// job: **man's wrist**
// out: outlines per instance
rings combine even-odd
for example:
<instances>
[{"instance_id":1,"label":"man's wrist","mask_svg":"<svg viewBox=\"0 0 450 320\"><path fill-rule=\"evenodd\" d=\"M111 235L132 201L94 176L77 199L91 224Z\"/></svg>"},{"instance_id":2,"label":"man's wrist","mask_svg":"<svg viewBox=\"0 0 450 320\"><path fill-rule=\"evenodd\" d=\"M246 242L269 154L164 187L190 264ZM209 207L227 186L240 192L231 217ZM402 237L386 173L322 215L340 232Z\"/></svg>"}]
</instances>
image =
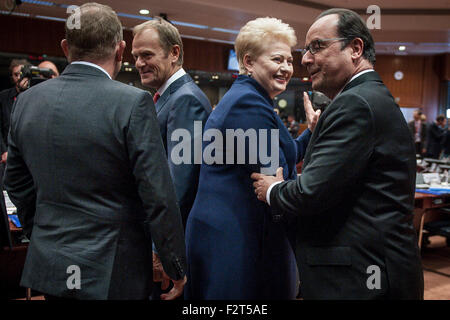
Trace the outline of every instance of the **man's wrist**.
<instances>
[{"instance_id":1,"label":"man's wrist","mask_svg":"<svg viewBox=\"0 0 450 320\"><path fill-rule=\"evenodd\" d=\"M270 193L273 187L278 184L284 181L278 181L273 183L269 186L269 187L266 194L266 200L269 205L270 205Z\"/></svg>"}]
</instances>

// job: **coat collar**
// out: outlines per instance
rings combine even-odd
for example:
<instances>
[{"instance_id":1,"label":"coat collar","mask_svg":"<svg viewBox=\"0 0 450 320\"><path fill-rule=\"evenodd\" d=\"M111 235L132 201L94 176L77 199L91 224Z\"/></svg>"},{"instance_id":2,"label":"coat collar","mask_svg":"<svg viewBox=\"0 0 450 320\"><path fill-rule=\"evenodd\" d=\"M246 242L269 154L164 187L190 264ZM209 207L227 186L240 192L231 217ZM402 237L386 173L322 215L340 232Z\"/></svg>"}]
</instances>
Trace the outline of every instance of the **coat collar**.
<instances>
[{"instance_id":1,"label":"coat collar","mask_svg":"<svg viewBox=\"0 0 450 320\"><path fill-rule=\"evenodd\" d=\"M69 64L64 70L61 75L76 74L81 74L99 77L109 79L109 78L105 73L98 69L94 67L88 65L80 64Z\"/></svg>"},{"instance_id":2,"label":"coat collar","mask_svg":"<svg viewBox=\"0 0 450 320\"><path fill-rule=\"evenodd\" d=\"M266 90L254 79L246 75L239 75L234 84L248 84L250 85L260 93L267 101L270 105L273 105L273 101L270 97Z\"/></svg>"},{"instance_id":3,"label":"coat collar","mask_svg":"<svg viewBox=\"0 0 450 320\"><path fill-rule=\"evenodd\" d=\"M383 83L377 72L373 71L372 72L368 72L363 74L359 76L355 79L346 84L344 88L341 93L354 87L364 82L369 81L374 81Z\"/></svg>"}]
</instances>

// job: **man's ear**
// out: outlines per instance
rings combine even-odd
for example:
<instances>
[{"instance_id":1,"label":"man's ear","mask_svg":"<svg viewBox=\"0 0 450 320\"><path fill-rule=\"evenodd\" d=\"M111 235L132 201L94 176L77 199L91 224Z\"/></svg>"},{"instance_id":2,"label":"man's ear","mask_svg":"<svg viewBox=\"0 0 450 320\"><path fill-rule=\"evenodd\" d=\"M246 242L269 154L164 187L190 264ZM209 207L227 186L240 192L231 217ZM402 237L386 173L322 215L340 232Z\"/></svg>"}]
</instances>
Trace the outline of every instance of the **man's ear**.
<instances>
[{"instance_id":1,"label":"man's ear","mask_svg":"<svg viewBox=\"0 0 450 320\"><path fill-rule=\"evenodd\" d=\"M353 60L357 60L358 59L363 55L364 47L364 43L362 39L360 38L356 38L352 40L349 45L351 47L352 51L352 52L351 56Z\"/></svg>"},{"instance_id":2,"label":"man's ear","mask_svg":"<svg viewBox=\"0 0 450 320\"><path fill-rule=\"evenodd\" d=\"M178 61L180 53L180 46L178 45L173 45L173 46L170 53L172 57L171 61L172 63L176 63Z\"/></svg>"},{"instance_id":3,"label":"man's ear","mask_svg":"<svg viewBox=\"0 0 450 320\"><path fill-rule=\"evenodd\" d=\"M123 57L123 54L126 47L126 42L123 40L119 42L117 46L115 59L117 60L115 61L122 61Z\"/></svg>"},{"instance_id":4,"label":"man's ear","mask_svg":"<svg viewBox=\"0 0 450 320\"><path fill-rule=\"evenodd\" d=\"M247 72L252 72L253 68L253 60L249 54L247 53L246 53L243 58L243 64Z\"/></svg>"},{"instance_id":5,"label":"man's ear","mask_svg":"<svg viewBox=\"0 0 450 320\"><path fill-rule=\"evenodd\" d=\"M66 39L63 39L60 44L62 49L64 53L64 54L69 62L72 62L69 60L71 60L70 56L68 43Z\"/></svg>"}]
</instances>

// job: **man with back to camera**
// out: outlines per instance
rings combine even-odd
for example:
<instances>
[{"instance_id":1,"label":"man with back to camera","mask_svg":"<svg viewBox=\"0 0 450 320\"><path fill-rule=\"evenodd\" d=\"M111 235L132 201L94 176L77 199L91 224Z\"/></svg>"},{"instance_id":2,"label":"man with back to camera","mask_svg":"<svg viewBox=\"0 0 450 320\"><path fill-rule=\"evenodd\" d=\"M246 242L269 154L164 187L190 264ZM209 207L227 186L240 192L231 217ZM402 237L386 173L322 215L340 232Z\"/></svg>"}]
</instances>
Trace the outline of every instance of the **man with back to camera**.
<instances>
[{"instance_id":1,"label":"man with back to camera","mask_svg":"<svg viewBox=\"0 0 450 320\"><path fill-rule=\"evenodd\" d=\"M69 28L66 24L66 39L62 40L61 46L70 63L60 77L48 80L29 89L18 98L12 114L5 185L12 200L24 213L21 219L31 238L20 285L45 293L48 298L58 297L82 299L148 299L152 288L152 240L158 250L166 273L174 281L174 288L162 299L173 299L182 293L186 278L185 248L182 224L151 97L147 92L112 80L120 70L125 46L122 36L122 26L116 14L110 7L94 3L86 3L72 13L80 15L80 28Z\"/></svg>"},{"instance_id":2,"label":"man with back to camera","mask_svg":"<svg viewBox=\"0 0 450 320\"><path fill-rule=\"evenodd\" d=\"M172 133L178 129L184 129L188 131L191 139L190 143L193 151L194 141L194 121L202 121L202 129L212 109L209 100L188 74L183 70L183 44L178 31L173 25L161 18L157 18L138 25L134 27L133 34L132 54L135 59L135 64L140 74L142 85L157 90L154 96L155 107L171 175L174 185L184 227L196 196L198 184L200 164L194 164L194 152L191 152L190 163L175 164L172 158L172 150L180 141L172 141ZM158 255L155 253L154 259L158 262ZM154 293L154 299L159 298Z\"/></svg>"},{"instance_id":3,"label":"man with back to camera","mask_svg":"<svg viewBox=\"0 0 450 320\"><path fill-rule=\"evenodd\" d=\"M333 100L320 117L311 139L305 157L302 174L294 181L284 182L278 171L276 177L252 173L258 199L268 202L274 215L297 217L296 255L298 263L302 292L304 299L423 299L423 275L416 234L412 224L416 165L414 143L403 116L391 95L373 68L375 61L374 42L364 22L355 12L344 9L331 9L320 14L308 31L306 38L306 47L302 61L311 76L313 89L324 93Z\"/></svg>"}]
</instances>

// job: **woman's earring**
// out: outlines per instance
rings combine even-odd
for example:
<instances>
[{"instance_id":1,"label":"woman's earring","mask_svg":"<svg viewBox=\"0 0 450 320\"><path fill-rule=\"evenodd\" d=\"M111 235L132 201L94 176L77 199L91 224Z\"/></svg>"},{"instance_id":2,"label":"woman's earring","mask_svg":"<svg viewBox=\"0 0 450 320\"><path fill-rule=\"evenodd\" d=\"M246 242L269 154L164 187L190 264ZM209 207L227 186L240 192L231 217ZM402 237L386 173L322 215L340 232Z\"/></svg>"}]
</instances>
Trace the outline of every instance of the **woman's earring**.
<instances>
[{"instance_id":1,"label":"woman's earring","mask_svg":"<svg viewBox=\"0 0 450 320\"><path fill-rule=\"evenodd\" d=\"M252 77L252 73L250 72L248 72L248 76L251 78Z\"/></svg>"}]
</instances>

